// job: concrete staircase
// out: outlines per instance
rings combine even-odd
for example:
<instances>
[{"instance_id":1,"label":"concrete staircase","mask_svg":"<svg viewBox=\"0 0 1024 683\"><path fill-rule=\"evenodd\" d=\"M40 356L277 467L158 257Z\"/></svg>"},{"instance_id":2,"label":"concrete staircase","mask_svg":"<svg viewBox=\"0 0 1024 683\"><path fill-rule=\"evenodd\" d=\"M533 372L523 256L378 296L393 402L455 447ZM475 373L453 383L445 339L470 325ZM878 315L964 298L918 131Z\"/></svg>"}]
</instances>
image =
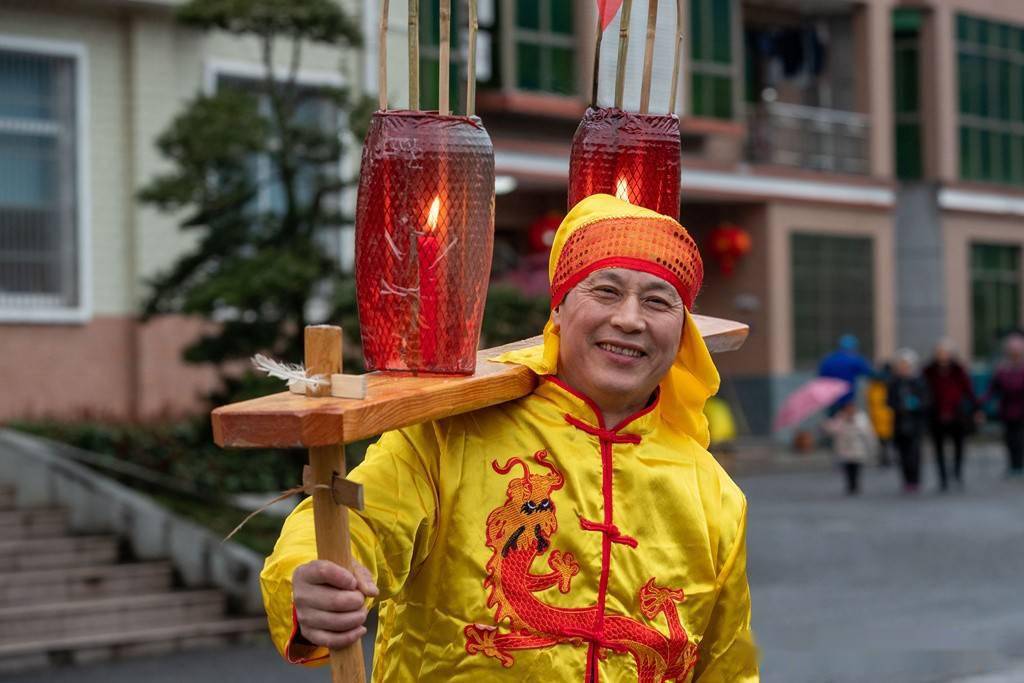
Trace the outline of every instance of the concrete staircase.
<instances>
[{"instance_id":1,"label":"concrete staircase","mask_svg":"<svg viewBox=\"0 0 1024 683\"><path fill-rule=\"evenodd\" d=\"M160 654L184 648L214 646L236 641L264 638L267 623L263 617L226 617L227 599L220 590L176 588L175 574L169 561L127 562L122 543L113 535L74 535L69 532L65 509L54 507L15 508L15 490L0 485L0 673L57 665L77 664L129 656Z\"/></svg>"}]
</instances>

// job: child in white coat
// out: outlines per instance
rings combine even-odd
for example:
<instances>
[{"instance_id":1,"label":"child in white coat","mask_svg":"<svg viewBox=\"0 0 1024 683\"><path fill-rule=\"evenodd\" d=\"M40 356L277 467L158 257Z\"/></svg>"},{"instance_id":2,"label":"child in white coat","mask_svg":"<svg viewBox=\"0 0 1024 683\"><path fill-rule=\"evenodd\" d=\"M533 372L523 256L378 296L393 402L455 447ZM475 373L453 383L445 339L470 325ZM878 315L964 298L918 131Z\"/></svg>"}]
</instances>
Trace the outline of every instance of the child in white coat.
<instances>
[{"instance_id":1,"label":"child in white coat","mask_svg":"<svg viewBox=\"0 0 1024 683\"><path fill-rule=\"evenodd\" d=\"M832 437L833 450L844 471L846 482L846 492L849 496L858 494L860 489L860 473L863 466L874 456L877 440L868 416L854 402L850 402L824 423L823 427Z\"/></svg>"}]
</instances>

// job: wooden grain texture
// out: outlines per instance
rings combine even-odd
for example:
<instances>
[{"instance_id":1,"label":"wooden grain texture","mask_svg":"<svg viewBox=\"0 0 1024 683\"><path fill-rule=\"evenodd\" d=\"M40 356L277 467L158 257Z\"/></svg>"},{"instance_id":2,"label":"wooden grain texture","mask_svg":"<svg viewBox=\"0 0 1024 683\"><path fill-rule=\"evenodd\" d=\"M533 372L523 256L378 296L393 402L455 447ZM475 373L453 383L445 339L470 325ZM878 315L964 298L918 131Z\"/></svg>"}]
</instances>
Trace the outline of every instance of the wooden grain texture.
<instances>
[{"instance_id":1,"label":"wooden grain texture","mask_svg":"<svg viewBox=\"0 0 1024 683\"><path fill-rule=\"evenodd\" d=\"M318 558L331 561L352 571L354 567L350 544L348 509L336 502L333 490L336 480L344 478L346 474L344 448L340 443L318 446L308 449L313 483L327 485L328 489L313 489L314 523ZM341 371L342 349L342 330L335 325L306 326L304 333L305 365L310 375L322 375L328 378ZM333 683L365 683L365 674L361 643L357 641L343 649L330 651L330 669ZM330 384L306 388L310 396L330 396Z\"/></svg>"},{"instance_id":2,"label":"wooden grain texture","mask_svg":"<svg viewBox=\"0 0 1024 683\"><path fill-rule=\"evenodd\" d=\"M433 419L438 419L523 397L534 389L538 381L533 372L523 366L493 362L488 360L506 351L541 344L541 337L536 337L480 352L477 357L477 371L471 376L408 376L378 373L368 374L366 399L310 398L285 392L217 408L213 413L214 442L223 447L259 447L296 448L348 443L377 435L385 431ZM695 315L695 319L709 349L715 354L740 348L748 333L747 325L726 320Z\"/></svg>"}]
</instances>

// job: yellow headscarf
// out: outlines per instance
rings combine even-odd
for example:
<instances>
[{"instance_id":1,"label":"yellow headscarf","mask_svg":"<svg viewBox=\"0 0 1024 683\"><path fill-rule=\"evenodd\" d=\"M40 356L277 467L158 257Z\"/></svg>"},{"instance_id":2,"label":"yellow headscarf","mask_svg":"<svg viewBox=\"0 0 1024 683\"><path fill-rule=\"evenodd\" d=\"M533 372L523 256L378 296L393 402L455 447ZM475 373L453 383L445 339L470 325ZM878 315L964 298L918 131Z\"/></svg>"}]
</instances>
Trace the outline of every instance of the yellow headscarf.
<instances>
[{"instance_id":1,"label":"yellow headscarf","mask_svg":"<svg viewBox=\"0 0 1024 683\"><path fill-rule=\"evenodd\" d=\"M647 272L664 273L663 277L680 291L688 310L679 349L673 364L660 384L661 413L664 419L691 436L705 448L709 445L708 423L703 411L705 401L719 389L720 377L701 334L689 312L703 274L696 249L685 230L674 219L604 194L589 196L577 204L564 219L555 235L549 261L549 281L553 283L552 307L559 305L568 284L573 286L582 276L601 268L630 267L631 261ZM544 329L542 345L503 354L494 360L524 365L539 375L551 375L557 372L559 352L559 334L550 317ZM592 230L591 235L600 234L605 251L618 247L621 254L599 259L583 258L577 253L570 254L572 266L567 274L563 254L570 237L599 226L603 228L614 227L612 232ZM635 228L659 226L654 232ZM688 261L692 254L698 258L695 264ZM649 244L650 238L660 242L656 245Z\"/></svg>"}]
</instances>

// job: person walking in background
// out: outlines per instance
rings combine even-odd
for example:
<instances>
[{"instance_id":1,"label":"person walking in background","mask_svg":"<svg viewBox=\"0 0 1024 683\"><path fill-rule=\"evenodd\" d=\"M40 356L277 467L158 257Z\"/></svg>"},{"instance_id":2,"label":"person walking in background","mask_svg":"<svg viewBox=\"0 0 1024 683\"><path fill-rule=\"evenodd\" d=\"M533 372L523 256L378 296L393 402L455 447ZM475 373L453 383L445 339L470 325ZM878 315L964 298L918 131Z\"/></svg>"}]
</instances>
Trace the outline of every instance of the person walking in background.
<instances>
[{"instance_id":1,"label":"person walking in background","mask_svg":"<svg viewBox=\"0 0 1024 683\"><path fill-rule=\"evenodd\" d=\"M823 423L824 430L832 436L833 450L844 471L847 495L857 495L860 490L860 473L863 465L868 462L875 450L877 444L876 435L866 414L858 408L854 402L849 402L838 411L834 416Z\"/></svg>"},{"instance_id":2,"label":"person walking in background","mask_svg":"<svg viewBox=\"0 0 1024 683\"><path fill-rule=\"evenodd\" d=\"M951 340L943 339L936 345L933 358L923 371L929 394L929 426L934 444L940 491L948 490L948 472L944 446L947 439L952 441L954 453L953 478L958 487L963 487L962 476L965 438L973 429L978 403L968 374L964 367L955 357L955 348Z\"/></svg>"},{"instance_id":3,"label":"person walking in background","mask_svg":"<svg viewBox=\"0 0 1024 683\"><path fill-rule=\"evenodd\" d=\"M819 376L843 380L850 384L850 390L842 396L830 407L828 413L830 417L844 406L855 400L857 379L862 376L870 376L874 374L872 366L859 352L859 339L853 334L844 334L839 340L838 349L825 356L819 366Z\"/></svg>"},{"instance_id":4,"label":"person walking in background","mask_svg":"<svg viewBox=\"0 0 1024 683\"><path fill-rule=\"evenodd\" d=\"M927 387L924 382L917 374L918 355L910 348L897 351L893 369L893 375L888 384L888 403L893 412L893 440L900 462L904 491L908 493L917 492L920 482L920 461L921 441L926 426L928 403Z\"/></svg>"},{"instance_id":5,"label":"person walking in background","mask_svg":"<svg viewBox=\"0 0 1024 683\"><path fill-rule=\"evenodd\" d=\"M888 382L891 376L891 367L890 363L885 363L878 374L872 376L868 383L866 394L866 398L868 414L878 440L877 448L878 458L878 464L882 467L887 467L891 465L891 455L893 432L893 413L888 404Z\"/></svg>"},{"instance_id":6,"label":"person walking in background","mask_svg":"<svg viewBox=\"0 0 1024 683\"><path fill-rule=\"evenodd\" d=\"M1012 477L1024 477L1024 336L1013 334L1004 341L1004 358L997 367L987 391L981 400L982 406L996 396L999 400L998 415L1003 427L1008 459L1007 476Z\"/></svg>"}]
</instances>

